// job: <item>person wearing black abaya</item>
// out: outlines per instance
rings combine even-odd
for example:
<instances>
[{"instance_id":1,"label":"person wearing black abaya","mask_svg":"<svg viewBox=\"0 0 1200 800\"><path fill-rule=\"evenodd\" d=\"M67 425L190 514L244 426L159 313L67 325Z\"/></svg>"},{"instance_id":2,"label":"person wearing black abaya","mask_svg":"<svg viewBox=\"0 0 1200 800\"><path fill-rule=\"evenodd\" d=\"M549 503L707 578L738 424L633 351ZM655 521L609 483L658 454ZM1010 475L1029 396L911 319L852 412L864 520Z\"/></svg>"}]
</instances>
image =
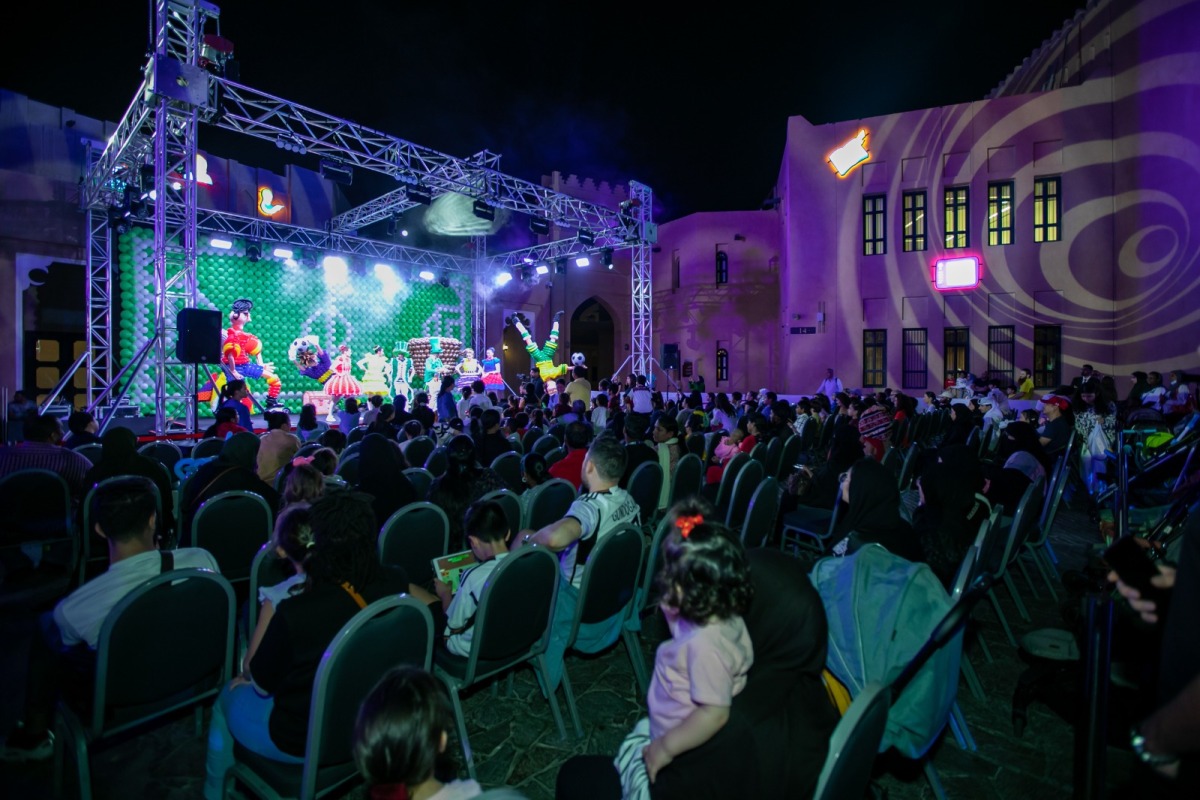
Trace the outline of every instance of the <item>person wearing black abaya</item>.
<instances>
[{"instance_id":1,"label":"person wearing black abaya","mask_svg":"<svg viewBox=\"0 0 1200 800\"><path fill-rule=\"evenodd\" d=\"M940 448L966 444L971 432L976 426L975 417L966 404L954 403L950 407L950 425L943 438Z\"/></svg>"},{"instance_id":2,"label":"person wearing black abaya","mask_svg":"<svg viewBox=\"0 0 1200 800\"><path fill-rule=\"evenodd\" d=\"M100 462L91 468L85 476L85 486L90 488L101 481L112 477L130 475L146 477L153 481L159 492L162 505L162 518L159 522L159 532L173 532L175 521L172 482L166 468L156 460L137 453L137 437L131 429L120 427L112 427L101 437L102 451Z\"/></svg>"},{"instance_id":3,"label":"person wearing black abaya","mask_svg":"<svg viewBox=\"0 0 1200 800\"><path fill-rule=\"evenodd\" d=\"M192 520L204 501L223 492L235 490L249 491L262 497L271 509L277 508L279 503L278 493L257 476L257 455L260 443L256 435L248 431L235 434L225 441L220 454L214 459L202 465L185 483L181 491L179 510L181 521L179 541L181 546L191 546L191 532Z\"/></svg>"},{"instance_id":4,"label":"person wearing black abaya","mask_svg":"<svg viewBox=\"0 0 1200 800\"><path fill-rule=\"evenodd\" d=\"M1000 433L1000 441L994 465L987 472L987 481L984 493L990 503L1001 504L1010 512L1014 511L1028 487L1039 478L1046 479L1052 466L1041 445L1036 430L1032 425L1022 422L1009 422Z\"/></svg>"},{"instance_id":5,"label":"person wearing black abaya","mask_svg":"<svg viewBox=\"0 0 1200 800\"><path fill-rule=\"evenodd\" d=\"M943 584L949 588L968 549L975 541L981 526L991 512L990 504L980 493L984 484L983 471L976 454L970 448L960 445L947 448L939 455L939 461L929 464L918 479L921 501L913 516L913 526L925 560Z\"/></svg>"},{"instance_id":6,"label":"person wearing black abaya","mask_svg":"<svg viewBox=\"0 0 1200 800\"><path fill-rule=\"evenodd\" d=\"M847 505L847 512L838 520L834 539L839 541L832 551L840 555L852 553L864 544L879 543L893 554L911 561L922 561L922 551L910 525L900 515L901 499L894 473L870 457L858 460L850 469L842 486L842 499Z\"/></svg>"},{"instance_id":7,"label":"person wearing black abaya","mask_svg":"<svg viewBox=\"0 0 1200 800\"><path fill-rule=\"evenodd\" d=\"M359 451L359 490L370 495L378 531L393 513L408 504L418 500L416 489L403 471L408 465L398 446L380 433L370 433L363 438Z\"/></svg>"}]
</instances>

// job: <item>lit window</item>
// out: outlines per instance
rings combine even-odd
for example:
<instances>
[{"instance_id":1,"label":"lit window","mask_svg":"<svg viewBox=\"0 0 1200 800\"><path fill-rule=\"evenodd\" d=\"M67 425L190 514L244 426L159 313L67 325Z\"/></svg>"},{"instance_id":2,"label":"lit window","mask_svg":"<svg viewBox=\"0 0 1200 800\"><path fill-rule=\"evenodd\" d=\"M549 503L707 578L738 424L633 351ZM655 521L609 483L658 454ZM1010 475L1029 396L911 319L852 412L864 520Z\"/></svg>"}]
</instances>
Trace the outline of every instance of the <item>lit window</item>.
<instances>
[{"instance_id":1,"label":"lit window","mask_svg":"<svg viewBox=\"0 0 1200 800\"><path fill-rule=\"evenodd\" d=\"M946 187L944 194L944 230L945 248L963 248L969 246L969 227L968 187L964 186Z\"/></svg>"},{"instance_id":2,"label":"lit window","mask_svg":"<svg viewBox=\"0 0 1200 800\"><path fill-rule=\"evenodd\" d=\"M863 387L882 387L886 385L887 359L887 329L863 329L863 360L862 383Z\"/></svg>"},{"instance_id":3,"label":"lit window","mask_svg":"<svg viewBox=\"0 0 1200 800\"><path fill-rule=\"evenodd\" d=\"M1014 234L1013 219L1013 204L1014 186L1013 182L988 183L988 244L993 246L998 245L1009 245L1013 243Z\"/></svg>"},{"instance_id":4,"label":"lit window","mask_svg":"<svg viewBox=\"0 0 1200 800\"><path fill-rule=\"evenodd\" d=\"M863 197L863 255L881 255L886 253L886 197L882 195L871 195Z\"/></svg>"},{"instance_id":5,"label":"lit window","mask_svg":"<svg viewBox=\"0 0 1200 800\"><path fill-rule=\"evenodd\" d=\"M1034 211L1034 241L1039 243L1057 241L1061 240L1061 177L1042 177L1034 179L1033 207Z\"/></svg>"},{"instance_id":6,"label":"lit window","mask_svg":"<svg viewBox=\"0 0 1200 800\"><path fill-rule=\"evenodd\" d=\"M724 348L718 348L716 356L716 378L718 382L727 382L729 379L729 357L728 350Z\"/></svg>"},{"instance_id":7,"label":"lit window","mask_svg":"<svg viewBox=\"0 0 1200 800\"><path fill-rule=\"evenodd\" d=\"M903 193L903 235L902 248L904 252L921 251L927 250L927 223L926 216L927 194L924 190Z\"/></svg>"}]
</instances>

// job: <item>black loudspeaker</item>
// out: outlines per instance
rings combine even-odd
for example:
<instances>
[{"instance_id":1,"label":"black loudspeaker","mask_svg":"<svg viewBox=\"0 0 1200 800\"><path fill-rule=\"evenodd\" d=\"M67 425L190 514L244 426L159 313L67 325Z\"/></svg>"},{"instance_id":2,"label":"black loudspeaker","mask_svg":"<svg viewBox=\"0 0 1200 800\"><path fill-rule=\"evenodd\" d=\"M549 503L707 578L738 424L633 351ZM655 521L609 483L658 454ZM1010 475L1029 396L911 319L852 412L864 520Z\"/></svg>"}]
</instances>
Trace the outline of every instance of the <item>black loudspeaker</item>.
<instances>
[{"instance_id":1,"label":"black loudspeaker","mask_svg":"<svg viewBox=\"0 0 1200 800\"><path fill-rule=\"evenodd\" d=\"M176 357L179 362L192 364L207 363L219 363L221 350L222 313L220 311L192 308L179 310L177 317L177 328Z\"/></svg>"},{"instance_id":2,"label":"black loudspeaker","mask_svg":"<svg viewBox=\"0 0 1200 800\"><path fill-rule=\"evenodd\" d=\"M660 365L665 370L674 369L678 369L680 365L679 356L679 347L677 343L664 343L661 347L661 352Z\"/></svg>"}]
</instances>

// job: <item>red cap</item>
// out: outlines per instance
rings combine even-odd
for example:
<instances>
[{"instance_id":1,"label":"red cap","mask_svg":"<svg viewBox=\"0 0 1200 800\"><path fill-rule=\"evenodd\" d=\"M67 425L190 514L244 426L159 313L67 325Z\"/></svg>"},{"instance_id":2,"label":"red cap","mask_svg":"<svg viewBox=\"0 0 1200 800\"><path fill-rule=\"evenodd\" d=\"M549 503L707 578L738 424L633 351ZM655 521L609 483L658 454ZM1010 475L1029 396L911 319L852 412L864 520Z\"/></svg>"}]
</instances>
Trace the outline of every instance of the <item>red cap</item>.
<instances>
[{"instance_id":1,"label":"red cap","mask_svg":"<svg viewBox=\"0 0 1200 800\"><path fill-rule=\"evenodd\" d=\"M1043 405L1055 405L1062 411L1066 411L1070 409L1071 405L1068 399L1060 396L1050 395L1043 398Z\"/></svg>"}]
</instances>

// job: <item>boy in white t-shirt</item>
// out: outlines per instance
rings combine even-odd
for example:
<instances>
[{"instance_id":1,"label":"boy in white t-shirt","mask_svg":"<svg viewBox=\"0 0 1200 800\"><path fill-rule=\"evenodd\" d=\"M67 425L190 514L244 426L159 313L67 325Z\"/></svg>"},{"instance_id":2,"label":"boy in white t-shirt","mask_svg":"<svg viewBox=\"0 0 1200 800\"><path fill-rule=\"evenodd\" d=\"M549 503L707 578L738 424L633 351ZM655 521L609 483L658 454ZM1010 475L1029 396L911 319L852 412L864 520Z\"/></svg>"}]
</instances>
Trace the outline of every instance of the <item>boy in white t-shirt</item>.
<instances>
[{"instance_id":1,"label":"boy in white t-shirt","mask_svg":"<svg viewBox=\"0 0 1200 800\"><path fill-rule=\"evenodd\" d=\"M508 543L511 533L503 508L495 500L474 503L467 511L464 526L468 544L478 563L463 571L457 593L451 594L450 586L435 578L435 590L447 615L444 635L446 648L455 655L468 656L470 652L474 621L485 586L491 573L508 554Z\"/></svg>"}]
</instances>

